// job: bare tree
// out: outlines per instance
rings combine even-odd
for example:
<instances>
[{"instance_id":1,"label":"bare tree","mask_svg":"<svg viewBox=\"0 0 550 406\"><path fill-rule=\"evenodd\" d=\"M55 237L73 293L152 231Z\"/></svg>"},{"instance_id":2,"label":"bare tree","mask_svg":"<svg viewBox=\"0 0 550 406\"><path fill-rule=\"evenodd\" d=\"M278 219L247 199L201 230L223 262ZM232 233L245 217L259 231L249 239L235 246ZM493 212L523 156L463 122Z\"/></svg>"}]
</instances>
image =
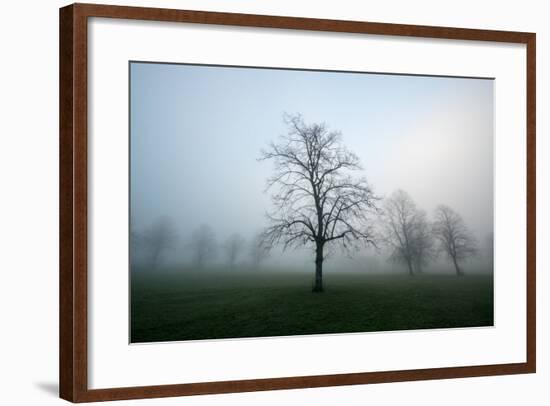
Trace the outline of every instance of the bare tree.
<instances>
[{"instance_id":1,"label":"bare tree","mask_svg":"<svg viewBox=\"0 0 550 406\"><path fill-rule=\"evenodd\" d=\"M487 257L491 266L492 267L494 263L494 234L492 231L486 235L485 245Z\"/></svg>"},{"instance_id":2,"label":"bare tree","mask_svg":"<svg viewBox=\"0 0 550 406\"><path fill-rule=\"evenodd\" d=\"M413 266L416 273L422 273L425 266L437 256L437 252L433 235L429 221L428 223L426 212L422 210L418 210L417 215L416 224L412 246L413 250Z\"/></svg>"},{"instance_id":3,"label":"bare tree","mask_svg":"<svg viewBox=\"0 0 550 406\"><path fill-rule=\"evenodd\" d=\"M259 267L261 263L269 257L270 253L269 245L268 247L263 239L261 233L259 233L254 235L254 236L250 242L250 251L249 251L252 264L257 267Z\"/></svg>"},{"instance_id":4,"label":"bare tree","mask_svg":"<svg viewBox=\"0 0 550 406\"><path fill-rule=\"evenodd\" d=\"M268 215L270 225L264 232L265 239L270 246L281 243L284 249L293 246L312 245L315 249L315 277L314 292L323 292L322 272L325 246L331 242L345 249L356 247L360 243L367 245L375 243L373 230L370 224L370 215L376 208L377 198L364 178L354 179L349 172L362 169L358 157L341 145L341 134L336 131L329 131L325 124L306 124L300 115L285 116L285 121L289 128L288 134L281 136L279 143L271 143L267 150L262 151L261 159L274 161L275 173L267 182L268 188L273 190L272 197L274 211Z\"/></svg>"},{"instance_id":5,"label":"bare tree","mask_svg":"<svg viewBox=\"0 0 550 406\"><path fill-rule=\"evenodd\" d=\"M193 231L191 238L190 246L192 250L195 264L201 269L207 261L215 257L217 253L217 249L216 238L213 230L207 225L204 224Z\"/></svg>"},{"instance_id":6,"label":"bare tree","mask_svg":"<svg viewBox=\"0 0 550 406\"><path fill-rule=\"evenodd\" d=\"M439 241L440 249L452 260L457 275L461 276L464 273L460 267L460 262L477 253L477 242L470 232L461 216L448 206L441 205L436 208L435 217L433 228L434 234Z\"/></svg>"},{"instance_id":7,"label":"bare tree","mask_svg":"<svg viewBox=\"0 0 550 406\"><path fill-rule=\"evenodd\" d=\"M243 237L238 233L234 233L225 241L224 247L230 267L233 268L237 259L240 255L245 245L245 241Z\"/></svg>"},{"instance_id":8,"label":"bare tree","mask_svg":"<svg viewBox=\"0 0 550 406\"><path fill-rule=\"evenodd\" d=\"M136 265L143 256L142 248L144 244L142 232L138 229L134 218L132 217L129 222L129 242L130 260L132 265Z\"/></svg>"},{"instance_id":9,"label":"bare tree","mask_svg":"<svg viewBox=\"0 0 550 406\"><path fill-rule=\"evenodd\" d=\"M144 245L148 247L150 257L149 258L149 265L153 270L158 267L162 253L168 249L173 248L177 239L177 235L172 223L168 217L160 217L147 228L139 238L140 242L140 245ZM137 239L137 234L132 237Z\"/></svg>"},{"instance_id":10,"label":"bare tree","mask_svg":"<svg viewBox=\"0 0 550 406\"><path fill-rule=\"evenodd\" d=\"M383 215L385 226L385 238L386 242L392 249L391 258L406 265L410 275L414 275L415 271L420 272L425 264L431 259L433 251L433 241L429 228L425 212L419 210L410 196L404 190L398 190L385 200Z\"/></svg>"}]
</instances>

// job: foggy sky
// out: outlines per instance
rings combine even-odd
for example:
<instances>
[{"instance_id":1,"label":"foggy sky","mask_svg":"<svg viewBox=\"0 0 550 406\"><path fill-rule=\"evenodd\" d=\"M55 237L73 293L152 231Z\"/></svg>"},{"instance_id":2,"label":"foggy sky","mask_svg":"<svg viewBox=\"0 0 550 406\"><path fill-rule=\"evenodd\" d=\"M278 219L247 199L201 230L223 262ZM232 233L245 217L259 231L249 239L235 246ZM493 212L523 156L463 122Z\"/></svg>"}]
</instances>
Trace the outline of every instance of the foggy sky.
<instances>
[{"instance_id":1,"label":"foggy sky","mask_svg":"<svg viewBox=\"0 0 550 406\"><path fill-rule=\"evenodd\" d=\"M379 196L388 196L398 188L405 189L419 206L431 216L437 204L446 204L458 211L482 244L493 227L493 80L356 73L342 73L161 64L131 63L130 170L132 227L136 229L146 226L160 216L168 216L173 220L183 244L195 228L208 223L215 231L220 242L235 231L247 238L266 225L265 213L270 207L269 193L264 193L266 178L272 174L272 163L257 161L260 150L286 132L283 113L301 113L306 123L324 122L333 130L341 130L344 144L358 155L364 169L358 176L364 175Z\"/></svg>"}]
</instances>

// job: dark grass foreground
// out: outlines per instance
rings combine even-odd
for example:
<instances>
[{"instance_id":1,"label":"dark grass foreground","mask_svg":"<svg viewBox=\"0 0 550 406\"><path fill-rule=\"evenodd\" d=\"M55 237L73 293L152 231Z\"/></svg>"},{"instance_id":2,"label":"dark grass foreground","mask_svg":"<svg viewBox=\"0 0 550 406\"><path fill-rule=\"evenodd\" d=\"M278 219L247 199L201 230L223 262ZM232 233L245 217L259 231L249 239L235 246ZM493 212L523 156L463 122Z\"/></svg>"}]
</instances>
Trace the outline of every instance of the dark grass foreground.
<instances>
[{"instance_id":1,"label":"dark grass foreground","mask_svg":"<svg viewBox=\"0 0 550 406\"><path fill-rule=\"evenodd\" d=\"M493 275L468 275L459 278L453 275L384 276L376 275L327 273L325 277L325 293L311 293L311 275L304 273L289 273L261 271L245 273L227 271L222 272L182 273L160 273L153 275L135 272L131 281L131 343L166 341L340 333L482 326L493 326Z\"/></svg>"}]
</instances>

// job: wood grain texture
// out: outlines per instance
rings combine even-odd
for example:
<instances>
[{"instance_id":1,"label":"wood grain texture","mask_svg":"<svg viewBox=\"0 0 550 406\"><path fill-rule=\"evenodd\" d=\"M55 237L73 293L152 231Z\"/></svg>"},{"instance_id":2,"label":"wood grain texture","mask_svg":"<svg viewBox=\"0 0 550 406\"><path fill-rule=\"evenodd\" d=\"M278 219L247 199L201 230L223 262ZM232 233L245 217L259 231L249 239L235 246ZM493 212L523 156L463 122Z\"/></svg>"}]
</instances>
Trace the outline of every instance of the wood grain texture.
<instances>
[{"instance_id":1,"label":"wood grain texture","mask_svg":"<svg viewBox=\"0 0 550 406\"><path fill-rule=\"evenodd\" d=\"M527 142L527 155L526 159L527 165L526 171L527 191L527 210L526 214L527 218L527 256L526 260L527 278L527 332L527 366L528 364L531 372L536 372L536 34L529 35L527 46L527 85L526 104L527 122L526 126Z\"/></svg>"},{"instance_id":2,"label":"wood grain texture","mask_svg":"<svg viewBox=\"0 0 550 406\"><path fill-rule=\"evenodd\" d=\"M456 367L395 371L308 376L266 379L183 384L101 389L88 391L78 400L84 402L135 399L228 393L288 389L310 388L332 386L339 386L407 381L459 378L509 374L519 374L532 372L525 363L513 364L489 365L469 367Z\"/></svg>"},{"instance_id":3,"label":"wood grain texture","mask_svg":"<svg viewBox=\"0 0 550 406\"><path fill-rule=\"evenodd\" d=\"M413 25L337 20L245 14L167 9L103 5L95 4L77 4L78 8L87 15L97 17L158 21L177 22L271 28L321 31L416 37L470 40L521 43L528 43L531 33L521 32L486 30Z\"/></svg>"},{"instance_id":4,"label":"wood grain texture","mask_svg":"<svg viewBox=\"0 0 550 406\"><path fill-rule=\"evenodd\" d=\"M60 253L59 264L60 268L59 279L59 338L60 342L59 363L59 379L60 397L69 400L73 400L74 385L73 381L74 371L74 364L72 358L74 350L73 332L74 306L72 265L73 259L73 251L72 247L73 239L73 183L72 170L73 160L72 147L74 130L73 125L73 52L72 48L73 36L72 6L60 10L59 91L59 119L60 123L59 152L59 179L60 183L59 198L59 235Z\"/></svg>"},{"instance_id":5,"label":"wood grain texture","mask_svg":"<svg viewBox=\"0 0 550 406\"><path fill-rule=\"evenodd\" d=\"M75 4L60 9L60 88L59 93L60 119L60 272L59 277L60 299L60 354L59 361L60 397L73 402L84 402L252 391L330 386L509 374L532 373L536 370L536 146L536 36L532 33L346 21L163 9L84 4ZM109 18L289 29L477 41L489 41L527 44L527 93L526 98L527 120L527 304L526 363L342 374L216 382L88 390L87 327L87 201L87 22L89 17L102 17Z\"/></svg>"},{"instance_id":6,"label":"wood grain texture","mask_svg":"<svg viewBox=\"0 0 550 406\"><path fill-rule=\"evenodd\" d=\"M60 281L60 396L64 399L77 402L81 393L85 393L88 387L87 382L87 57L87 17L78 6L74 5L60 9Z\"/></svg>"}]
</instances>

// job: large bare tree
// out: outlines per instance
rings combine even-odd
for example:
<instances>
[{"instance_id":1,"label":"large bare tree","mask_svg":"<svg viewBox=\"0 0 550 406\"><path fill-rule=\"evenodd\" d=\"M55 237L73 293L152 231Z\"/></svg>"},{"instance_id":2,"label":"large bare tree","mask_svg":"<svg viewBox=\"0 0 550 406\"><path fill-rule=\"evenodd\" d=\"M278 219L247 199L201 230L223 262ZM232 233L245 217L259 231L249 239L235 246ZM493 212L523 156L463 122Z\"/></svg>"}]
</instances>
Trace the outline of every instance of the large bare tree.
<instances>
[{"instance_id":1,"label":"large bare tree","mask_svg":"<svg viewBox=\"0 0 550 406\"><path fill-rule=\"evenodd\" d=\"M228 237L228 238L225 242L224 247L228 262L231 268L233 268L237 259L241 254L245 244L244 238L238 233L234 233Z\"/></svg>"},{"instance_id":2,"label":"large bare tree","mask_svg":"<svg viewBox=\"0 0 550 406\"><path fill-rule=\"evenodd\" d=\"M147 228L140 237L140 243L146 245L149 250L149 265L153 271L158 267L162 253L173 247L177 239L177 234L171 220L167 217L160 217ZM139 238L134 234L133 239Z\"/></svg>"},{"instance_id":3,"label":"large bare tree","mask_svg":"<svg viewBox=\"0 0 550 406\"><path fill-rule=\"evenodd\" d=\"M360 243L367 245L376 243L369 217L376 208L377 199L365 178L353 178L350 172L362 170L357 155L347 149L342 145L340 132L329 130L326 125L321 123L306 124L300 115L284 116L289 129L287 134L280 137L278 143L271 143L268 149L262 151L260 160L271 160L274 164L275 174L267 181L268 189L272 189L273 212L268 214L270 224L263 235L270 246L281 243L284 249L293 246L311 245L315 250L315 277L314 292L323 292L323 263L327 244L338 245L346 250L355 247Z\"/></svg>"},{"instance_id":4,"label":"large bare tree","mask_svg":"<svg viewBox=\"0 0 550 406\"><path fill-rule=\"evenodd\" d=\"M425 212L421 210L419 210L409 194L402 190L397 190L390 197L385 200L383 214L385 234L385 240L392 250L391 254L391 258L406 265L410 275L414 275L415 271L420 272L425 264L431 259L433 251L433 241L429 228Z\"/></svg>"},{"instance_id":5,"label":"large bare tree","mask_svg":"<svg viewBox=\"0 0 550 406\"><path fill-rule=\"evenodd\" d=\"M203 224L192 232L190 245L195 263L201 269L207 261L215 257L217 253L217 246L215 234L210 226Z\"/></svg>"},{"instance_id":6,"label":"large bare tree","mask_svg":"<svg viewBox=\"0 0 550 406\"><path fill-rule=\"evenodd\" d=\"M434 225L433 226L434 233L440 244L440 248L448 257L453 263L457 275L463 275L463 271L460 267L461 262L477 253L477 242L467 227L463 219L459 214L449 207L444 205L441 205L436 208Z\"/></svg>"}]
</instances>

